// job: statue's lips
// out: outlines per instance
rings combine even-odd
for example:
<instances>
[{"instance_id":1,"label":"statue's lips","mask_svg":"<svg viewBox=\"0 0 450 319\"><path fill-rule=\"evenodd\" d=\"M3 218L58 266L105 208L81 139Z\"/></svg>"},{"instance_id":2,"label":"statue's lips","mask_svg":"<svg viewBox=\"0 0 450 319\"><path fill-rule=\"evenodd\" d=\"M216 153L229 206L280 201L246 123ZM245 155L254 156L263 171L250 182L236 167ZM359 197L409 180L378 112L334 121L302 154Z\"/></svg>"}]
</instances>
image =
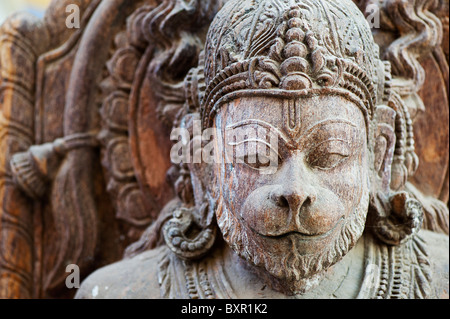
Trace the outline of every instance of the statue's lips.
<instances>
[{"instance_id":1,"label":"statue's lips","mask_svg":"<svg viewBox=\"0 0 450 319\"><path fill-rule=\"evenodd\" d=\"M331 229L323 233L313 234L307 234L297 231L291 231L277 235L260 234L262 233L255 231L251 226L250 229L262 237L273 239L280 239L285 238L290 236L294 236L303 240L319 240L324 238L328 236L335 231L338 227L343 221L344 220L344 216L342 216Z\"/></svg>"}]
</instances>

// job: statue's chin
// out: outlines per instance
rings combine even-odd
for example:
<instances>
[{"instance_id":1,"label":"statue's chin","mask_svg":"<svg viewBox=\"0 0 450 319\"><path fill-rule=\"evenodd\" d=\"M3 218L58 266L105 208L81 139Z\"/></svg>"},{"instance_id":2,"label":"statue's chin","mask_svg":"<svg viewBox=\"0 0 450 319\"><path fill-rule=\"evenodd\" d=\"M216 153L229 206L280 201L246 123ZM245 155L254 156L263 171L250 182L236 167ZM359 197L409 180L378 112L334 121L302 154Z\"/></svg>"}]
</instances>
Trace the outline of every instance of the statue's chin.
<instances>
[{"instance_id":1,"label":"statue's chin","mask_svg":"<svg viewBox=\"0 0 450 319\"><path fill-rule=\"evenodd\" d=\"M234 248L240 246L238 242L230 242L229 244L238 255L248 261L251 265L255 266L255 273L274 289L288 295L302 294L319 284L323 274L326 270L341 259L352 247L346 246L341 246L335 245L331 247L327 245L317 252L313 254L303 255L296 248L296 241L301 241L301 239L291 239L291 245L285 243L278 245L272 241L285 241L288 239L271 239L271 245L264 245L265 249L259 249L257 243L246 247L255 247L244 251ZM336 238L333 242L346 242L353 246L348 239L342 239ZM278 249L275 254L272 249L267 249L278 246L286 249ZM256 238L249 238L254 235L247 234L246 236L250 242ZM239 235L235 238L241 237Z\"/></svg>"},{"instance_id":2,"label":"statue's chin","mask_svg":"<svg viewBox=\"0 0 450 319\"><path fill-rule=\"evenodd\" d=\"M237 255L246 260L255 267L258 276L269 284L273 289L289 295L304 293L317 285L326 269L342 259L356 243L363 233L367 209L355 209L352 214L342 221L334 231L321 243L320 248L311 253L304 254L305 240L298 236L292 235L280 238L267 238L257 234L247 227L244 222L235 216L225 205L221 205L220 211L217 212L217 221L225 240ZM364 208L364 203L357 208ZM315 245L318 243L310 243Z\"/></svg>"},{"instance_id":3,"label":"statue's chin","mask_svg":"<svg viewBox=\"0 0 450 319\"><path fill-rule=\"evenodd\" d=\"M303 294L319 285L323 276L325 272L324 270L307 278L294 279L292 278L279 278L275 277L266 269L259 267L255 267L255 271L260 278L273 289L286 295L299 295Z\"/></svg>"}]
</instances>

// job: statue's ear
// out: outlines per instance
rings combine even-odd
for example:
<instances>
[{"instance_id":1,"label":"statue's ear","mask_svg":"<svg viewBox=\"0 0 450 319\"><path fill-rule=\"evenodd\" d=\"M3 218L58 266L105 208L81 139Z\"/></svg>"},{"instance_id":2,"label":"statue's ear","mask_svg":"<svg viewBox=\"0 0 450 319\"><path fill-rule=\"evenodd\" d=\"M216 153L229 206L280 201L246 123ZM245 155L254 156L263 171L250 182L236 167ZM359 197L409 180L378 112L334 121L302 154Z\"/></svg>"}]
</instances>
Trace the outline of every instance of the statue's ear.
<instances>
[{"instance_id":1,"label":"statue's ear","mask_svg":"<svg viewBox=\"0 0 450 319\"><path fill-rule=\"evenodd\" d=\"M398 245L406 241L419 230L423 219L422 205L408 193L404 191L391 190L392 178L396 178L392 172L396 169L393 164L396 147L396 134L395 130L396 110L384 105L379 105L376 110L375 117L374 126L373 172L371 179L371 192L368 222L375 235L384 242L391 245Z\"/></svg>"},{"instance_id":2,"label":"statue's ear","mask_svg":"<svg viewBox=\"0 0 450 319\"><path fill-rule=\"evenodd\" d=\"M201 151L201 136L190 133L191 137L189 144L192 156L189 163L184 163L180 165L179 176L174 185L182 204L173 211L173 217L164 223L163 230L164 240L171 251L183 259L191 260L200 258L209 252L215 242L217 231L217 226L213 223L215 208L215 204L209 193L208 189L205 185L208 177L208 164L201 161L201 156L197 153ZM187 123L188 130L193 123Z\"/></svg>"},{"instance_id":3,"label":"statue's ear","mask_svg":"<svg viewBox=\"0 0 450 319\"><path fill-rule=\"evenodd\" d=\"M374 139L373 160L374 160L373 167L372 182L371 180L373 194L375 192L382 192L387 196L389 192L389 187L391 178L392 164L394 155L396 139L395 130L395 122L396 112L390 107L384 105L380 105L376 108L375 117Z\"/></svg>"},{"instance_id":4,"label":"statue's ear","mask_svg":"<svg viewBox=\"0 0 450 319\"><path fill-rule=\"evenodd\" d=\"M212 180L211 182L212 175L211 171L212 167L211 163L205 162L202 156L200 163L190 163L188 166L190 171L194 206L196 207L197 215L196 222L202 227L209 227L213 222L215 215L216 202L211 189ZM202 149L197 150L198 153L203 151L204 144L199 141L199 145L202 145Z\"/></svg>"}]
</instances>

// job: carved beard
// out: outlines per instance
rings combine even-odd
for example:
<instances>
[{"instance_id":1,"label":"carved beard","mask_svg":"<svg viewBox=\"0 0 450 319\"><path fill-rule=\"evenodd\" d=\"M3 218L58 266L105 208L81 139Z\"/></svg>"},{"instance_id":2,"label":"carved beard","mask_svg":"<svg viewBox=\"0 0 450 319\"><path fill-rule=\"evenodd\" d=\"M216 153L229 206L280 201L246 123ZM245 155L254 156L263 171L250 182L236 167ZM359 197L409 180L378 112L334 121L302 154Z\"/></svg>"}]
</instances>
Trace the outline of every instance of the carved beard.
<instances>
[{"instance_id":1,"label":"carved beard","mask_svg":"<svg viewBox=\"0 0 450 319\"><path fill-rule=\"evenodd\" d=\"M269 284L275 289L290 294L301 294L319 283L320 274L325 270L343 258L354 246L364 231L369 201L369 192L364 190L358 205L345 221L332 242L313 255L302 255L296 251L296 238L291 238L291 247L289 252L284 251L277 255L267 254L267 248L262 247L261 242L257 240L258 236L245 225L229 209L222 197L218 198L218 207L216 213L218 225L226 242L238 255L260 269L264 269L269 276Z\"/></svg>"}]
</instances>

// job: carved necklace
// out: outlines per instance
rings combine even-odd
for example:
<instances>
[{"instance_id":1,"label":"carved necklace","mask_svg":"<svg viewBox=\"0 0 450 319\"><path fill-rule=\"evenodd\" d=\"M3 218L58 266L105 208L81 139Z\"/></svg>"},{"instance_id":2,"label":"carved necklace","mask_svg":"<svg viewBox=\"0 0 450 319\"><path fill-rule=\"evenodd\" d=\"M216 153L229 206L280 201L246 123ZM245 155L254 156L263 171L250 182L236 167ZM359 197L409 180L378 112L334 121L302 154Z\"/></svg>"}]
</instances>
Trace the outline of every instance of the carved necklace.
<instances>
[{"instance_id":1,"label":"carved necklace","mask_svg":"<svg viewBox=\"0 0 450 319\"><path fill-rule=\"evenodd\" d=\"M162 298L189 299L233 299L237 298L233 291L223 270L223 258L215 256L219 258L205 258L199 261L189 261L181 259L168 249L166 249L162 256L158 265L158 278L160 286Z\"/></svg>"},{"instance_id":2,"label":"carved necklace","mask_svg":"<svg viewBox=\"0 0 450 319\"><path fill-rule=\"evenodd\" d=\"M364 299L425 299L431 295L431 271L425 242L418 234L404 244L399 246L390 246L381 244L369 235L365 247L366 260L365 269L366 271L361 289L357 298Z\"/></svg>"}]
</instances>

